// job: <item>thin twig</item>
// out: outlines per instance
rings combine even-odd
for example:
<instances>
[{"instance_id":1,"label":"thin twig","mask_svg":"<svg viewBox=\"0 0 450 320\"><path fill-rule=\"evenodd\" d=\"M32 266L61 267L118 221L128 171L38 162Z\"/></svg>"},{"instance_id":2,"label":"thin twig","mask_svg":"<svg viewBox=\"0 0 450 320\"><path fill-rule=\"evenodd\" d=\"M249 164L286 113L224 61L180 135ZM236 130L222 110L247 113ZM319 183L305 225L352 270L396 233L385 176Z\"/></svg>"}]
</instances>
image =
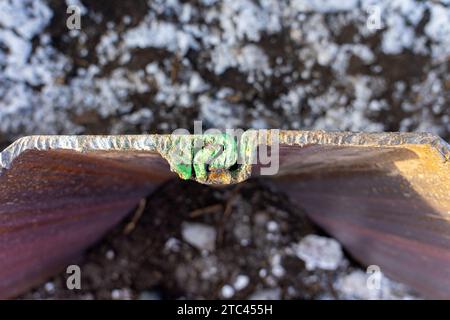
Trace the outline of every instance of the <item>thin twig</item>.
<instances>
[{"instance_id":1,"label":"thin twig","mask_svg":"<svg viewBox=\"0 0 450 320\"><path fill-rule=\"evenodd\" d=\"M145 209L147 201L145 198L142 198L139 203L130 222L125 226L123 233L126 235L130 234L135 228Z\"/></svg>"},{"instance_id":2,"label":"thin twig","mask_svg":"<svg viewBox=\"0 0 450 320\"><path fill-rule=\"evenodd\" d=\"M230 196L227 200L224 212L218 229L217 242L218 244L222 244L224 239L225 224L229 216L231 215L233 207L238 197L240 191L243 185L244 184L240 184L235 187L231 192Z\"/></svg>"},{"instance_id":3,"label":"thin twig","mask_svg":"<svg viewBox=\"0 0 450 320\"><path fill-rule=\"evenodd\" d=\"M224 221L228 218L232 211L233 206L239 194L239 192L243 185L242 184L238 184L231 192L231 194L227 201L225 208L224 215L223 214Z\"/></svg>"},{"instance_id":4,"label":"thin twig","mask_svg":"<svg viewBox=\"0 0 450 320\"><path fill-rule=\"evenodd\" d=\"M205 214L213 213L216 212L224 210L222 204L214 204L216 205L212 205L202 208L196 209L190 212L189 216L191 217L189 218L196 218Z\"/></svg>"}]
</instances>

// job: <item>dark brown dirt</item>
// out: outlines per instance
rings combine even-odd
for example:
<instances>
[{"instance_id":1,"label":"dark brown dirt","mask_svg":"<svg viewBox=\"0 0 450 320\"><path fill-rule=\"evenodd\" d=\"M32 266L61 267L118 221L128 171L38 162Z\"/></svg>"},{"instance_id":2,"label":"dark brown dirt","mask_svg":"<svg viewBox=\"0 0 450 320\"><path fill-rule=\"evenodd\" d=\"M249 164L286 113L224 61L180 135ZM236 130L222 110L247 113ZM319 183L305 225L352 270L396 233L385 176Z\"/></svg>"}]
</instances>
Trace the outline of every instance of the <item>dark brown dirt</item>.
<instances>
[{"instance_id":1,"label":"dark brown dirt","mask_svg":"<svg viewBox=\"0 0 450 320\"><path fill-rule=\"evenodd\" d=\"M345 270L308 272L301 259L282 253L285 248L298 241L306 234L318 232L311 225L301 210L290 205L283 196L257 181L222 189L212 189L195 183L178 181L169 184L147 199L145 211L132 232L124 234L129 221L125 221L113 230L86 255L82 266L82 290L68 291L65 286L67 275L64 271L46 284L27 293L22 298L61 298L78 299L143 298L147 297L168 298L221 298L223 286L234 282L238 275L243 274L249 277L249 285L234 294L233 298L248 298L262 290L279 290L279 298L328 298L337 297L332 285L338 276L357 266L350 263ZM331 66L313 65L311 78L303 79L292 70L305 70L305 61L298 56L299 48L308 47L308 43L298 43L289 36L289 29L270 35L262 35L261 40L255 43L267 55L271 68L276 69L277 59L282 58L282 65L291 67L287 71L265 76L257 85L247 81L247 75L235 68L229 68L219 76L206 67L211 58L209 50L189 50L184 57L160 48L144 48L132 50L130 60L125 67L117 61L111 61L100 69L99 77L108 77L111 72L119 68L135 71L155 62L171 77L172 85L185 84L195 70L209 86L208 95L213 96L223 88L233 89L230 103L244 105L244 110L229 117L240 119L245 130L255 118L265 120L269 127L291 129L297 121L300 129L315 129L314 123L327 115L315 111L313 100L320 97L330 88L336 88L336 95L348 98L340 107L351 111L354 91L334 74ZM378 76L386 84L372 99L387 101L387 108L365 114L370 121L381 122L385 131L398 131L402 120L411 118L411 124L402 130L415 131L422 121L421 115L424 110L432 110L435 100L422 104L410 87L422 82L429 72L436 70L443 76L450 65L432 66L430 56L417 55L407 51L397 55L384 54L380 49L382 31L355 41L358 32L352 21L340 30L334 31L332 22L339 17L329 13L325 18L333 40L338 44L360 43L370 48L375 55L375 61L369 65L356 56L352 56L346 74L351 75ZM58 0L48 0L54 15L45 31L50 34L53 47L72 61L71 68L60 81L68 85L80 69L99 64L96 48L111 22L115 31L120 35L141 22L149 9L148 1L113 1L81 0L90 13L83 17L82 33L88 40L83 43L76 37L69 37L65 24L66 2ZM133 105L128 114L144 109L150 109L154 115L151 121L125 127L121 133L169 132L176 128L192 129L193 121L198 119L199 105L195 102L186 109L153 102L158 88L152 85L148 92L130 94L126 99ZM182 226L185 221L202 223L214 227L217 237L214 251L206 255L181 239ZM114 124L127 114L117 114L103 117L94 110L87 110L83 113L71 115L71 122L82 127L81 134L109 134ZM296 86L311 84L311 89L307 96L295 105L299 112L287 111L273 105L277 98ZM278 278L271 273L271 261L277 252L283 256L281 264L286 272ZM0 151L20 135L27 131L0 134ZM431 113L432 122L442 126L441 120L449 109L444 107L441 111ZM405 83L405 91L397 98L393 88L399 80ZM401 110L402 101L410 101L419 107L411 111ZM157 18L179 24L175 15L167 13ZM267 221L275 221L279 231L267 232ZM428 13L418 27L417 36L423 35L423 27L429 17ZM446 140L450 138L449 128L443 128L442 135ZM194 17L202 25L208 25L199 14ZM197 1L190 1L201 13L202 5ZM381 67L380 75L372 71L375 64ZM131 17L130 24L124 25L123 16ZM192 212L205 212L197 217L191 217ZM261 111L256 110L258 103L265 107ZM83 49L87 49L87 55L80 55ZM181 57L187 61L186 65L180 63ZM450 84L448 80L444 89L449 90ZM95 20L97 14L102 16L102 20ZM241 241L250 238L249 244Z\"/></svg>"},{"instance_id":2,"label":"dark brown dirt","mask_svg":"<svg viewBox=\"0 0 450 320\"><path fill-rule=\"evenodd\" d=\"M280 298L292 298L309 299L321 297L336 297L332 284L337 275L348 270L351 266L342 267L334 271L307 271L302 260L285 254L280 263L286 272L281 276L274 275L272 261L274 255L284 252L285 248L298 241L307 234L317 233L305 216L301 209L291 206L284 196L275 192L259 181L251 181L240 185L224 188L211 188L197 183L176 181L167 184L147 199L145 210L132 231L126 232L133 215L109 233L104 240L88 252L82 265L82 290L66 290L67 273L63 272L46 284L21 297L27 299L110 299L183 298L208 299L223 298L222 287L233 283L240 274L249 278L248 286L234 293L233 298L245 299L267 291ZM182 225L185 221L200 223L214 227L217 232L214 251L209 253L201 251L184 241L181 233ZM268 230L268 221L277 223L277 230ZM314 281L310 281L311 274L316 277Z\"/></svg>"}]
</instances>

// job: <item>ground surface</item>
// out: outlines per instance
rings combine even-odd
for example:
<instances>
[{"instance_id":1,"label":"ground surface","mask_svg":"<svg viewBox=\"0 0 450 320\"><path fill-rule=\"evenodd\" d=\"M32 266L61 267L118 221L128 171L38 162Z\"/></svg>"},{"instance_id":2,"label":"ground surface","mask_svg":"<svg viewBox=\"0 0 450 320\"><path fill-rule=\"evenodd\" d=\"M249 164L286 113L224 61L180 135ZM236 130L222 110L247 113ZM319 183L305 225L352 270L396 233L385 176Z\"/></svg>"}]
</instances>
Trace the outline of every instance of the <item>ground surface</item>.
<instances>
[{"instance_id":1,"label":"ground surface","mask_svg":"<svg viewBox=\"0 0 450 320\"><path fill-rule=\"evenodd\" d=\"M193 120L202 120L204 129L214 127L350 130L359 131L430 131L450 140L450 1L382 0L319 0L230 0L110 1L96 0L0 0L0 149L20 136L28 134L75 134L168 133L177 128L193 129ZM339 260L339 246L332 240L308 238L300 245L307 234L317 234L299 210L282 205L277 194L258 185L247 185L248 195L238 197L238 206L223 218L230 189L211 190L185 182L184 187L170 185L151 200L135 229L125 236L121 225L87 255L83 267L83 291L71 292L64 289L64 274L23 297L29 298L59 298L232 297L245 298L262 296L293 298L409 297L404 288L385 279L384 290L367 291L366 274L346 257ZM339 267L328 271L318 268L308 271L295 251L322 244L335 258L323 265L329 268L337 258ZM81 8L81 29L69 31L66 25L68 4ZM214 198L221 206L196 218L189 218L190 211L216 204ZM369 10L379 10L381 25L368 28ZM188 242L207 245L207 255ZM189 239L196 233L203 234L204 241ZM254 197L265 199L256 204ZM202 203L197 194L205 195ZM311 255L299 253L305 259Z\"/></svg>"},{"instance_id":2,"label":"ground surface","mask_svg":"<svg viewBox=\"0 0 450 320\"><path fill-rule=\"evenodd\" d=\"M380 0L320 0L235 0L157 1L41 0L8 0L0 2L0 141L9 142L20 135L51 133L60 134L170 132L178 127L192 130L194 119L203 120L203 128L214 127L308 129L381 131L429 131L450 139L450 59L450 1ZM68 30L66 8L70 4L79 6L81 15L81 30ZM375 8L379 12L380 24L368 24L369 12Z\"/></svg>"},{"instance_id":3,"label":"ground surface","mask_svg":"<svg viewBox=\"0 0 450 320\"><path fill-rule=\"evenodd\" d=\"M149 299L178 298L303 299L404 299L418 297L404 286L382 276L379 289L371 289L367 285L369 274L349 259L336 241L325 236L312 226L301 209L291 205L285 197L260 181L256 180L225 188L211 188L192 182L170 182L147 199L144 212L139 211L121 224L87 254L84 261L80 266L82 274L81 290L67 290L66 283L68 276L65 272L22 297L28 299L44 298L55 299Z\"/></svg>"}]
</instances>

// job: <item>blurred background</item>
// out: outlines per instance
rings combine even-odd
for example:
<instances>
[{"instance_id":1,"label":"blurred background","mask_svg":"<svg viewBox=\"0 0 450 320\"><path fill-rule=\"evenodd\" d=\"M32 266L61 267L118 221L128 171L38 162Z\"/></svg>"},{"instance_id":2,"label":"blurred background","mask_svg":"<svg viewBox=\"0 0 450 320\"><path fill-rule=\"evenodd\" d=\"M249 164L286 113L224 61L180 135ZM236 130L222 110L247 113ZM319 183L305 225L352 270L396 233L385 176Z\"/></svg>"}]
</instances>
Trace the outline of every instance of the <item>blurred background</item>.
<instances>
[{"instance_id":1,"label":"blurred background","mask_svg":"<svg viewBox=\"0 0 450 320\"><path fill-rule=\"evenodd\" d=\"M155 0L0 0L0 149L22 135L45 134L169 133L176 128L193 129L194 120L203 120L203 128L269 128L368 131L427 131L450 141L450 1L376 0ZM285 197L257 181L217 190L191 182L180 181L168 185L148 198L143 215L133 232L126 235L127 221L117 227L99 244L89 252L83 264L83 291L67 291L65 272L26 294L23 298L124 299L198 298L391 299L420 297L402 285L383 276L380 290L368 290L366 270L350 258L339 244L309 223L301 208L289 206ZM230 211L228 218L223 218L224 209Z\"/></svg>"},{"instance_id":2,"label":"blurred background","mask_svg":"<svg viewBox=\"0 0 450 320\"><path fill-rule=\"evenodd\" d=\"M145 133L170 132L176 128L192 128L194 119L204 120L203 127L216 127L350 130L357 131L426 131L435 133L448 140L450 136L450 59L450 1L375 0L224 0L111 1L101 0L0 0L0 146L4 146L19 136L31 134ZM67 13L68 6L76 6L80 15L80 27L70 30L68 20L73 12Z\"/></svg>"}]
</instances>

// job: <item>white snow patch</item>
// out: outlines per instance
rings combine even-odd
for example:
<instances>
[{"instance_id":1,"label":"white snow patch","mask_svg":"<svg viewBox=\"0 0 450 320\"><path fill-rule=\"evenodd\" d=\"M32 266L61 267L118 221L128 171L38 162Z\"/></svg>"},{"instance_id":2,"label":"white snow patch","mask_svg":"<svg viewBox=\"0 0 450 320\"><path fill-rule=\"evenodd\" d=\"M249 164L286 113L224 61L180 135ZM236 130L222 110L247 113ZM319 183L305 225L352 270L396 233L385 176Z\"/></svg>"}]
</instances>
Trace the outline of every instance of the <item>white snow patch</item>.
<instances>
[{"instance_id":1,"label":"white snow patch","mask_svg":"<svg viewBox=\"0 0 450 320\"><path fill-rule=\"evenodd\" d=\"M358 3L358 0L338 0L340 1L332 0L292 0L290 1L292 8L302 12L307 12L314 11L312 12L330 13L344 11L354 10Z\"/></svg>"},{"instance_id":2,"label":"white snow patch","mask_svg":"<svg viewBox=\"0 0 450 320\"><path fill-rule=\"evenodd\" d=\"M157 48L163 48L172 52L178 52L182 55L185 55L190 48L194 49L197 48L197 43L191 35L178 28L175 24L163 21L158 21L150 17L148 17L136 27L127 31L124 35L124 43L127 48L146 48L150 47Z\"/></svg>"},{"instance_id":3,"label":"white snow patch","mask_svg":"<svg viewBox=\"0 0 450 320\"><path fill-rule=\"evenodd\" d=\"M221 12L219 13L220 25L223 30L223 39L226 44L234 45L241 40L247 39L251 41L259 41L262 32L266 32L271 33L279 31L281 27L280 16L280 8L279 1L275 0L269 0L261 1L259 5L250 0L226 0L222 2Z\"/></svg>"},{"instance_id":4,"label":"white snow patch","mask_svg":"<svg viewBox=\"0 0 450 320\"><path fill-rule=\"evenodd\" d=\"M382 44L382 50L387 54L399 54L406 48L411 48L414 42L415 38L415 34L414 30L406 25L405 20L402 16L398 15L389 15L386 22L388 26L388 30L383 33Z\"/></svg>"},{"instance_id":5,"label":"white snow patch","mask_svg":"<svg viewBox=\"0 0 450 320\"><path fill-rule=\"evenodd\" d=\"M297 257L304 261L307 270L321 269L328 270L336 270L343 261L343 254L341 246L336 240L316 235L307 235L299 243L293 246L293 249Z\"/></svg>"},{"instance_id":6,"label":"white snow patch","mask_svg":"<svg viewBox=\"0 0 450 320\"><path fill-rule=\"evenodd\" d=\"M171 237L166 242L164 246L164 250L166 251L179 252L179 251L181 247L181 242L177 238Z\"/></svg>"},{"instance_id":7,"label":"white snow patch","mask_svg":"<svg viewBox=\"0 0 450 320\"><path fill-rule=\"evenodd\" d=\"M271 256L271 258L270 263L271 261L271 271L274 276L278 278L280 278L284 276L285 274L285 270L282 265L281 262L281 255L278 253L277 253Z\"/></svg>"},{"instance_id":8,"label":"white snow patch","mask_svg":"<svg viewBox=\"0 0 450 320\"><path fill-rule=\"evenodd\" d=\"M271 289L265 289L254 292L248 299L251 300L277 300L281 299L281 292L280 288L273 288Z\"/></svg>"},{"instance_id":9,"label":"white snow patch","mask_svg":"<svg viewBox=\"0 0 450 320\"><path fill-rule=\"evenodd\" d=\"M368 285L369 275L360 270L358 270L346 275L339 277L334 284L334 287L341 299L361 299L365 300L392 299L414 299L414 296L408 293L408 289L403 285L389 279L381 274L380 277L379 288Z\"/></svg>"},{"instance_id":10,"label":"white snow patch","mask_svg":"<svg viewBox=\"0 0 450 320\"><path fill-rule=\"evenodd\" d=\"M88 11L86 7L82 4L80 0L65 0L67 6L75 6L80 10L80 14L83 15L87 14Z\"/></svg>"},{"instance_id":11,"label":"white snow patch","mask_svg":"<svg viewBox=\"0 0 450 320\"><path fill-rule=\"evenodd\" d=\"M41 0L12 0L8 1L0 1L0 26L16 31L22 38L29 40L42 31L47 25L52 17L53 14L50 8Z\"/></svg>"},{"instance_id":12,"label":"white snow patch","mask_svg":"<svg viewBox=\"0 0 450 320\"><path fill-rule=\"evenodd\" d=\"M425 33L432 39L436 42L432 47L433 54L435 58L445 61L445 60L450 54L450 8L435 4L430 9L431 15L430 20L425 27Z\"/></svg>"},{"instance_id":13,"label":"white snow patch","mask_svg":"<svg viewBox=\"0 0 450 320\"><path fill-rule=\"evenodd\" d=\"M116 47L119 40L119 36L116 32L112 30L108 30L101 38L96 48L96 52L98 56L99 62L102 66L103 65L116 59L119 54L119 52Z\"/></svg>"},{"instance_id":14,"label":"white snow patch","mask_svg":"<svg viewBox=\"0 0 450 320\"><path fill-rule=\"evenodd\" d=\"M115 289L111 291L111 298L114 300L131 300L132 296L131 290L127 288L123 288L121 289Z\"/></svg>"},{"instance_id":15,"label":"white snow patch","mask_svg":"<svg viewBox=\"0 0 450 320\"><path fill-rule=\"evenodd\" d=\"M211 127L220 129L223 128L235 128L242 127L242 117L244 106L238 104L234 104L222 99L213 99L206 95L201 95L198 100L200 104L200 118L209 123Z\"/></svg>"}]
</instances>

